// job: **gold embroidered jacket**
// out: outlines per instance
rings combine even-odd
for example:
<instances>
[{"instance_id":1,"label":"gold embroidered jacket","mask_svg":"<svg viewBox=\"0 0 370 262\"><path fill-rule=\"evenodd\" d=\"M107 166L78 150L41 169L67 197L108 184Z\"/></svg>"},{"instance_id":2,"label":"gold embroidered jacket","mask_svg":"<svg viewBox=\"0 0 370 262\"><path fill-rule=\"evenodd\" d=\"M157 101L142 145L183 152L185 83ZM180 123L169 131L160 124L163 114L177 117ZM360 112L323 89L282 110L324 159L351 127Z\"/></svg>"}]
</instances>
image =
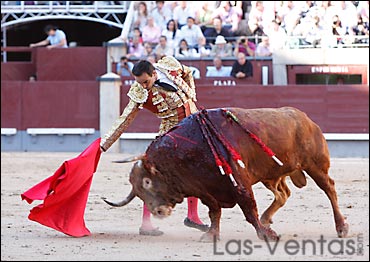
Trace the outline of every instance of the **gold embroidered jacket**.
<instances>
[{"instance_id":1,"label":"gold embroidered jacket","mask_svg":"<svg viewBox=\"0 0 370 262\"><path fill-rule=\"evenodd\" d=\"M144 89L139 83L135 82L131 87L127 94L130 99L122 114L115 122L108 133L101 139L101 147L105 152L114 143L129 126L135 118L140 109L145 108L156 114L161 120L159 129L159 135L163 134L178 123L184 118L197 111L195 103L196 99L196 95L194 81L191 71L187 66L180 64L175 58L167 56L161 59L154 66L156 70L159 70L167 76L179 89L175 92L167 91L159 87L153 87L149 90Z\"/></svg>"}]
</instances>

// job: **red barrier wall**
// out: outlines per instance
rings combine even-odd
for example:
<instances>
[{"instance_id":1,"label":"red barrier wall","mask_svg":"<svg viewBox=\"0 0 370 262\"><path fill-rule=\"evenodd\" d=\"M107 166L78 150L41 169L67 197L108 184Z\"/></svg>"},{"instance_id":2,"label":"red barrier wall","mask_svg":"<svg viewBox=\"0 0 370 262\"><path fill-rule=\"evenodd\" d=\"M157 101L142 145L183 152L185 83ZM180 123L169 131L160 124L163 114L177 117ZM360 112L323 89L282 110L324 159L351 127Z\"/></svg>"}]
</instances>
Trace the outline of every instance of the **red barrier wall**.
<instances>
[{"instance_id":1,"label":"red barrier wall","mask_svg":"<svg viewBox=\"0 0 370 262\"><path fill-rule=\"evenodd\" d=\"M99 129L99 83L96 81L45 81L32 83L25 81L2 81L1 92L1 128L16 128L19 130L25 130L28 128L92 128Z\"/></svg>"},{"instance_id":2,"label":"red barrier wall","mask_svg":"<svg viewBox=\"0 0 370 262\"><path fill-rule=\"evenodd\" d=\"M74 48L62 48L49 50L45 48L39 48L35 54L37 63L36 66L37 77L39 81L71 81L75 80L86 81L93 81L98 77L106 73L106 54L107 52L105 47L76 47Z\"/></svg>"},{"instance_id":3,"label":"red barrier wall","mask_svg":"<svg viewBox=\"0 0 370 262\"><path fill-rule=\"evenodd\" d=\"M334 133L369 133L369 90L367 85L325 86L304 86L300 85L282 86L241 85L225 87L198 84L197 91L198 105L206 108L225 107L238 107L251 108L293 106L305 111L321 128L323 132ZM1 92L1 127L12 127L21 130L28 128L45 127L43 128L62 127L68 128L77 127L99 129L99 83L90 81L68 81L64 82L48 81L32 83L17 81L2 81ZM159 120L144 108L126 132L158 132ZM127 92L129 87L123 84L121 96L121 112L128 102Z\"/></svg>"},{"instance_id":4,"label":"red barrier wall","mask_svg":"<svg viewBox=\"0 0 370 262\"><path fill-rule=\"evenodd\" d=\"M26 48L4 48L11 51L29 51L32 55L32 62L14 62L2 63L1 100L1 127L22 130L29 128L74 128L92 128L99 129L99 83L96 78L106 73L106 47L80 47L64 49ZM291 85L285 86L261 85L262 71L262 66L267 66L269 70L268 75L269 83L272 84L272 60L250 59L254 67L254 77L249 79L240 80L229 77L219 78L205 78L206 66L212 65L212 60L181 60L182 63L199 68L202 76L194 81L197 87L198 107L212 108L219 107L238 107L251 108L293 106L305 111L326 133L369 133L369 85ZM126 132L157 132L160 120L144 109ZM122 78L121 112L128 102L127 93L133 78ZM33 74L35 69L39 81L32 83L28 81L29 75ZM288 70L294 73L303 72L308 72L308 67L294 67L297 71ZM364 67L356 68L349 65L351 70L356 70L365 76ZM231 65L234 60L225 60L224 65Z\"/></svg>"},{"instance_id":5,"label":"red barrier wall","mask_svg":"<svg viewBox=\"0 0 370 262\"><path fill-rule=\"evenodd\" d=\"M1 81L18 81L20 80L27 81L31 75L36 74L38 81L95 81L96 78L106 73L106 47L86 47L64 48L53 49L49 50L43 47L38 48L20 47L7 47L2 49L2 51L13 52L24 52L31 53L31 61L17 62L11 62L1 63Z\"/></svg>"},{"instance_id":6,"label":"red barrier wall","mask_svg":"<svg viewBox=\"0 0 370 262\"><path fill-rule=\"evenodd\" d=\"M243 84L243 81L236 81L236 86L213 86L212 80L208 83L197 83L197 103L198 107L212 108L223 107L235 107L252 108L273 107L292 106L302 110L327 133L369 133L369 89L367 85L347 85L343 86L301 85L277 86L269 85L268 86ZM159 120L144 108L127 132L158 132ZM123 79L123 83L121 97L121 112L126 105L128 101L127 93L131 79Z\"/></svg>"},{"instance_id":7,"label":"red barrier wall","mask_svg":"<svg viewBox=\"0 0 370 262\"><path fill-rule=\"evenodd\" d=\"M30 76L36 73L35 65L31 62L10 62L6 63L1 63L1 79L7 81L28 81Z\"/></svg>"},{"instance_id":8,"label":"red barrier wall","mask_svg":"<svg viewBox=\"0 0 370 262\"><path fill-rule=\"evenodd\" d=\"M20 129L22 126L22 97L23 81L2 81L1 84L1 128L15 128Z\"/></svg>"}]
</instances>

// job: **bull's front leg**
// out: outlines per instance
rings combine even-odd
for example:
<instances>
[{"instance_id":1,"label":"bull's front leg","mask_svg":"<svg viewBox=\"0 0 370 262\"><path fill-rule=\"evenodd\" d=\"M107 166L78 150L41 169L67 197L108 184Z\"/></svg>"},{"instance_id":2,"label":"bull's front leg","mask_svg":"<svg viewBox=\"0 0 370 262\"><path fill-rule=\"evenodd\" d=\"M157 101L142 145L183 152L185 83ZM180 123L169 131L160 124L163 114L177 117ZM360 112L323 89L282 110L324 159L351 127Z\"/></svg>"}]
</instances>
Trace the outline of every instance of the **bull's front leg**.
<instances>
[{"instance_id":1,"label":"bull's front leg","mask_svg":"<svg viewBox=\"0 0 370 262\"><path fill-rule=\"evenodd\" d=\"M221 207L216 200L212 198L208 198L207 200L202 199L201 201L209 208L209 215L211 223L210 230L209 228L208 232L204 233L201 238L200 241L205 242L213 242L215 239L218 240L220 239L220 225L221 211Z\"/></svg>"},{"instance_id":2,"label":"bull's front leg","mask_svg":"<svg viewBox=\"0 0 370 262\"><path fill-rule=\"evenodd\" d=\"M275 231L268 227L264 226L258 218L258 214L257 207L254 196L251 186L246 186L238 185L238 205L240 206L247 221L253 225L256 230L258 237L263 240L271 240L275 241L279 240L279 238Z\"/></svg>"}]
</instances>

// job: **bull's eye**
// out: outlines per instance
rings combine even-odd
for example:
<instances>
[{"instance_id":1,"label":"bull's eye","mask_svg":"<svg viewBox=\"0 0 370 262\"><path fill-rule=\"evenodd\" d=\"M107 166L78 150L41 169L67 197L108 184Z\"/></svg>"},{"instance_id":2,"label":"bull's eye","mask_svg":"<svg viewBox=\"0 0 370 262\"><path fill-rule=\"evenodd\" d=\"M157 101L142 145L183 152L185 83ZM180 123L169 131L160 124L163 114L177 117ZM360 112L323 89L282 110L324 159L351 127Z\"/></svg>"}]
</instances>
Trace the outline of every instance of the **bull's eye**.
<instances>
[{"instance_id":1,"label":"bull's eye","mask_svg":"<svg viewBox=\"0 0 370 262\"><path fill-rule=\"evenodd\" d=\"M151 189L152 187L152 182L150 178L146 177L144 177L143 180L143 188L147 190Z\"/></svg>"}]
</instances>

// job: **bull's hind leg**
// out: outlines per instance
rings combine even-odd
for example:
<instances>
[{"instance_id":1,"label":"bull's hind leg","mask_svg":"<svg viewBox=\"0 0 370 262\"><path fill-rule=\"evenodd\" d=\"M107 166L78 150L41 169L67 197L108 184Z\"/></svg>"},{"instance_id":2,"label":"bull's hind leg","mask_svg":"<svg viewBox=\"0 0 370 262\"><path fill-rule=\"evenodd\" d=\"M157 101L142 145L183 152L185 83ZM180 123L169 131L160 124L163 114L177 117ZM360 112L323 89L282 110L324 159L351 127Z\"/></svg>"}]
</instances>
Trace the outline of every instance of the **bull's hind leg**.
<instances>
[{"instance_id":1,"label":"bull's hind leg","mask_svg":"<svg viewBox=\"0 0 370 262\"><path fill-rule=\"evenodd\" d=\"M335 188L335 184L334 180L329 177L327 170L323 171L316 167L313 167L305 169L308 174L315 182L327 195L331 203L334 215L335 222L336 226L337 235L342 238L347 236L349 230L349 226L346 222L345 218L340 211L338 203L337 194Z\"/></svg>"},{"instance_id":2,"label":"bull's hind leg","mask_svg":"<svg viewBox=\"0 0 370 262\"><path fill-rule=\"evenodd\" d=\"M272 181L264 182L264 184L268 189L272 191L275 197L274 201L272 203L265 211L261 217L261 223L265 225L265 226L269 226L273 223L272 220L272 216L285 204L291 193L286 183L285 178L286 177L283 177L276 181Z\"/></svg>"},{"instance_id":3,"label":"bull's hind leg","mask_svg":"<svg viewBox=\"0 0 370 262\"><path fill-rule=\"evenodd\" d=\"M247 221L255 227L258 237L263 240L267 239L270 240L277 241L279 238L276 233L276 232L269 228L264 226L259 219L258 216L257 206L254 197L253 191L251 186L244 185L239 187L238 192L238 199L237 201L239 206L240 206Z\"/></svg>"}]
</instances>

